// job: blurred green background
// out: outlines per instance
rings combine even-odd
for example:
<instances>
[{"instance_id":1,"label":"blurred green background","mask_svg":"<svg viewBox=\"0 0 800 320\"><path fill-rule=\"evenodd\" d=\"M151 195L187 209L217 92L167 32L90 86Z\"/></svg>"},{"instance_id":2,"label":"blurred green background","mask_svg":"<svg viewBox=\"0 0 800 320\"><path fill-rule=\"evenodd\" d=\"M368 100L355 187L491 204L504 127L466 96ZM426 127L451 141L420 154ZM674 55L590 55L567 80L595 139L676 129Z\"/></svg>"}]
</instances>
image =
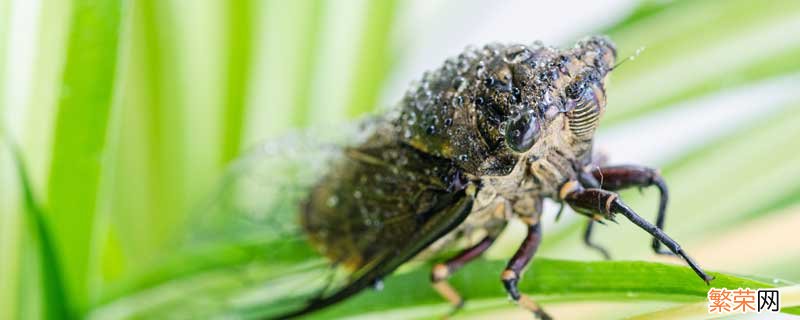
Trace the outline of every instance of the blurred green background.
<instances>
[{"instance_id":1,"label":"blurred green background","mask_svg":"<svg viewBox=\"0 0 800 320\"><path fill-rule=\"evenodd\" d=\"M0 134L4 137L0 155L0 319L130 317L124 307L113 308L113 302L196 272L191 265L163 267L192 220L191 209L206 199L229 163L252 146L295 128L322 127L346 122L363 114L387 109L399 100L406 85L468 45L499 41L529 43L537 39L565 47L587 34L608 34L617 44L621 58L645 47L643 54L615 71L608 89L609 105L598 139L598 148L607 152L613 163L635 162L661 167L672 191L666 230L708 269L800 281L800 204L800 9L799 1L612 1L605 3L480 2L476 1L188 1L0 0ZM598 260L580 241L583 221L569 217L557 224L548 224L540 256L559 259ZM596 241L609 247L615 259L674 261L651 256L647 235L626 222L597 230ZM564 318L577 317L572 310L595 310L597 318L612 318L660 309L673 304L644 300L638 303L582 304L568 301L551 309ZM655 206L655 191L624 193L634 207L647 214ZM520 235L512 229L489 255L490 259L507 259ZM21 183L11 146L17 144L31 183ZM171 314L170 302L147 314L154 319ZM520 315L507 304L492 313ZM502 299L499 283L493 294Z\"/></svg>"}]
</instances>

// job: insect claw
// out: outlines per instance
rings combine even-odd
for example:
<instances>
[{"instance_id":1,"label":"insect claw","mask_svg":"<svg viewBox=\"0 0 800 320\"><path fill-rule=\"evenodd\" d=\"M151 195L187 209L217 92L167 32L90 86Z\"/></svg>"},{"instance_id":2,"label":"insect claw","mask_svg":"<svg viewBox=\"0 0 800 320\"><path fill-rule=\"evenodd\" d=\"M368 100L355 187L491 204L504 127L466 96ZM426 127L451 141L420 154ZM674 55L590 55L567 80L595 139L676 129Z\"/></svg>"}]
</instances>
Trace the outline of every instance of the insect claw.
<instances>
[{"instance_id":1,"label":"insect claw","mask_svg":"<svg viewBox=\"0 0 800 320\"><path fill-rule=\"evenodd\" d=\"M465 300L461 299L458 303L459 304L453 305L453 306L448 313L442 316L441 319L449 319L456 314L462 310L465 304Z\"/></svg>"},{"instance_id":2,"label":"insect claw","mask_svg":"<svg viewBox=\"0 0 800 320\"><path fill-rule=\"evenodd\" d=\"M596 222L601 224L603 225L607 225L604 221L600 220L596 220Z\"/></svg>"},{"instance_id":3,"label":"insect claw","mask_svg":"<svg viewBox=\"0 0 800 320\"><path fill-rule=\"evenodd\" d=\"M714 280L716 278L713 276L709 275L705 275L704 279L703 279L707 286L710 286L710 282Z\"/></svg>"},{"instance_id":4,"label":"insect claw","mask_svg":"<svg viewBox=\"0 0 800 320\"><path fill-rule=\"evenodd\" d=\"M534 316L538 319L543 320L552 320L553 318L551 317L546 313L542 310L541 309L534 312Z\"/></svg>"},{"instance_id":5,"label":"insect claw","mask_svg":"<svg viewBox=\"0 0 800 320\"><path fill-rule=\"evenodd\" d=\"M557 213L556 218L555 216L555 221L558 222L564 210L565 206L566 205L562 202L558 212Z\"/></svg>"}]
</instances>

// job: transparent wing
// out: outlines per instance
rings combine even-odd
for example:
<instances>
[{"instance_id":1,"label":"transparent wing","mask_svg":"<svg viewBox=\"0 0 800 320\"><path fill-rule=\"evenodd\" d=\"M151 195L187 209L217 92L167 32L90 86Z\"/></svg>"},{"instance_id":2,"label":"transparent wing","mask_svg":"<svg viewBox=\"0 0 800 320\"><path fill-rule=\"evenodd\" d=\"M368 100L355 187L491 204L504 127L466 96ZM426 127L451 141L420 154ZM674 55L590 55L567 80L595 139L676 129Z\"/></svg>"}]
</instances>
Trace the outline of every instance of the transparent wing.
<instances>
[{"instance_id":1,"label":"transparent wing","mask_svg":"<svg viewBox=\"0 0 800 320\"><path fill-rule=\"evenodd\" d=\"M307 314L343 300L381 279L462 222L471 209L471 201L463 189L451 187L463 185L457 168L447 160L432 157L395 140L392 135L373 134L387 128L378 120L370 120L361 125L324 134L298 134L267 143L255 149L232 165L209 200L194 211L183 251L175 269L183 271L166 277L170 281L126 302L113 304L105 310L126 310L128 318L163 317L173 312L183 318L218 316L228 318L280 318ZM100 312L97 318L114 318Z\"/></svg>"},{"instance_id":2,"label":"transparent wing","mask_svg":"<svg viewBox=\"0 0 800 320\"><path fill-rule=\"evenodd\" d=\"M197 247L223 247L239 256L237 270L230 270L233 279L240 284L224 296L218 311L222 314L248 317L281 314L296 310L331 288L342 287L348 280L349 273L334 265L311 246L298 220L301 203L309 196L309 192L342 156L344 148L359 142L364 138L358 134L373 130L363 124L361 129L344 128L328 133L300 133L263 144L234 163L223 178L218 189L208 203L200 207L191 225L188 243Z\"/></svg>"}]
</instances>

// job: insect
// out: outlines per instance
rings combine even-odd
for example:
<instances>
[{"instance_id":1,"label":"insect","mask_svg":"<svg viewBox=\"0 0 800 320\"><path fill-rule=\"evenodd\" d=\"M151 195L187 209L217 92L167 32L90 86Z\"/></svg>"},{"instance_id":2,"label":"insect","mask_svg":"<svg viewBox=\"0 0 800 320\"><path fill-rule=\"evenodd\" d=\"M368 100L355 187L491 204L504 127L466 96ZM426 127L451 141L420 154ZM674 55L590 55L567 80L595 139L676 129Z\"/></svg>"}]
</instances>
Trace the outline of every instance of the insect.
<instances>
[{"instance_id":1,"label":"insect","mask_svg":"<svg viewBox=\"0 0 800 320\"><path fill-rule=\"evenodd\" d=\"M571 207L576 212L589 218L583 241L608 258L608 251L590 241L593 223L623 216L653 236L652 248L656 253L677 255L687 263L704 282L712 280L676 242L662 231L667 200L667 186L656 170L637 165L607 166L592 152L594 134L606 105L605 82L615 65L616 49L608 38L596 36L583 39L570 49L559 49L536 43L529 45L488 45L479 49L469 49L423 77L390 113L370 122L360 142L338 149L314 148L328 165L314 170L260 163L286 173L303 173L308 188L295 195L298 207L286 215L263 218L262 225L272 225L267 237L284 244L269 248L273 271L289 276L265 279L272 291L263 312L270 318L290 318L309 314L341 301L366 288L374 286L405 262L457 245L464 250L433 267L431 278L433 288L457 310L466 301L446 279L488 249L511 219L520 219L527 227L527 235L503 270L498 270L499 281L513 301L542 319L551 318L540 306L516 287L542 239L541 220L543 200L551 199ZM659 188L661 199L655 224L646 221L625 204L615 192L627 188L652 186ZM319 258L303 264L291 264L298 252ZM256 215L268 209L250 206L247 211ZM297 222L291 227L279 228L289 221Z\"/></svg>"}]
</instances>

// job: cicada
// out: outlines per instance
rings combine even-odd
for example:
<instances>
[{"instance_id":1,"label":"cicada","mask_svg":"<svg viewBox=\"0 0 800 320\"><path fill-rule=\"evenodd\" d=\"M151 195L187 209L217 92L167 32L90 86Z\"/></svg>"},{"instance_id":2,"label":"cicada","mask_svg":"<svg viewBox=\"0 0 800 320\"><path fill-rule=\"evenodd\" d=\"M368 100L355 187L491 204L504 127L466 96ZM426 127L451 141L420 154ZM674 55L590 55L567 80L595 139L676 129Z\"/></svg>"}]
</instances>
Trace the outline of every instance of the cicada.
<instances>
[{"instance_id":1,"label":"cicada","mask_svg":"<svg viewBox=\"0 0 800 320\"><path fill-rule=\"evenodd\" d=\"M616 48L608 38L596 36L583 39L571 48L561 49L543 45L495 44L468 49L414 84L394 109L364 122L355 140L310 144L297 141L283 142L293 148L266 147L234 165L217 204L223 220L213 223L260 247L268 272L260 275L262 292L251 297L259 306L251 312L267 318L291 318L309 314L341 301L378 283L410 259L430 257L446 248L458 247L462 251L434 266L431 272L432 286L457 310L466 299L447 282L448 277L490 248L509 221L516 218L525 224L528 232L504 270L497 270L499 281L511 299L540 318L550 318L539 305L516 287L542 239L541 217L544 200L551 199L589 218L584 241L607 257L607 251L591 242L592 225L621 215L652 235L654 252L679 256L706 282L712 280L675 241L662 231L667 200L667 186L657 170L637 165L608 166L593 151L594 134L607 104L605 84L615 66ZM652 186L660 189L661 199L655 223L648 222L627 206L616 192L627 188ZM243 214L232 220L224 215L235 211ZM310 155L314 155L315 161L301 161Z\"/></svg>"}]
</instances>

